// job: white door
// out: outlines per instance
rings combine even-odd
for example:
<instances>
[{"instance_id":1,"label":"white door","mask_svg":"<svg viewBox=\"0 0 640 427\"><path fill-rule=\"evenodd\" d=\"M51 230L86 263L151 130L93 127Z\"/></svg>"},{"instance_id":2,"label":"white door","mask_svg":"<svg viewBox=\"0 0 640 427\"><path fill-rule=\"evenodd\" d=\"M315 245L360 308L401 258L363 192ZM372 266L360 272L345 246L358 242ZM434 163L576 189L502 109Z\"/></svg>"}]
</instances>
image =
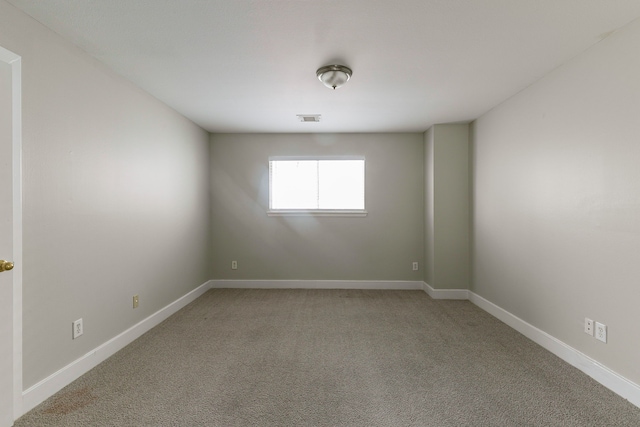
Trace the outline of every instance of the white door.
<instances>
[{"instance_id":1,"label":"white door","mask_svg":"<svg viewBox=\"0 0 640 427\"><path fill-rule=\"evenodd\" d=\"M16 370L21 368L21 361L17 361L16 343L14 333L21 333L21 322L18 315L22 308L16 310L15 306L21 297L21 270L13 268L11 263L21 261L21 246L21 230L14 228L21 225L21 211L14 211L14 207L20 208L20 192L19 166L20 146L15 142L19 140L19 130L15 130L20 116L19 103L14 96L19 80L15 73L19 73L19 57L0 47L0 427L11 426L18 409L17 388L21 386L21 374L16 374ZM14 222L14 214L20 214L20 218ZM16 249L16 237L19 241Z\"/></svg>"}]
</instances>

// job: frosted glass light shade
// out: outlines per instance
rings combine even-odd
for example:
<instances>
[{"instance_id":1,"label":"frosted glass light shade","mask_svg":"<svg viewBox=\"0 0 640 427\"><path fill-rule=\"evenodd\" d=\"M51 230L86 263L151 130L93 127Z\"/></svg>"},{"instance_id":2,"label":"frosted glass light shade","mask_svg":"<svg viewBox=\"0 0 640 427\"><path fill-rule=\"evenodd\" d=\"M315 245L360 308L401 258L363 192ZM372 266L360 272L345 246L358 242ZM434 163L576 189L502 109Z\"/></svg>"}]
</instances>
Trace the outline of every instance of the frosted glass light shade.
<instances>
[{"instance_id":1,"label":"frosted glass light shade","mask_svg":"<svg viewBox=\"0 0 640 427\"><path fill-rule=\"evenodd\" d=\"M350 78L352 74L352 70L346 66L338 65L329 65L321 68L317 70L317 77L326 87L334 89L338 88L345 84Z\"/></svg>"}]
</instances>

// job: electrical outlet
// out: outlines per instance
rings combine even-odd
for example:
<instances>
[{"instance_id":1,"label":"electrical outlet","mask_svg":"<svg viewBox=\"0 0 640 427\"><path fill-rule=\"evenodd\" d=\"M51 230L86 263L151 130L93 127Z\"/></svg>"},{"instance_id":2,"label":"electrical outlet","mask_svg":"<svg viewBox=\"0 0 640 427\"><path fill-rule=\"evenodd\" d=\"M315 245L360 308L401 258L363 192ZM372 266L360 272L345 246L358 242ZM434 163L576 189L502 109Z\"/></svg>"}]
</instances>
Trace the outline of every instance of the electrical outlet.
<instances>
[{"instance_id":1,"label":"electrical outlet","mask_svg":"<svg viewBox=\"0 0 640 427\"><path fill-rule=\"evenodd\" d=\"M237 261L233 260L235 261L232 261L231 266L232 270L236 270L238 269L238 265Z\"/></svg>"},{"instance_id":2,"label":"electrical outlet","mask_svg":"<svg viewBox=\"0 0 640 427\"><path fill-rule=\"evenodd\" d=\"M412 267L413 271L418 271L419 267L419 263L417 262L413 262L413 263Z\"/></svg>"},{"instance_id":3,"label":"electrical outlet","mask_svg":"<svg viewBox=\"0 0 640 427\"><path fill-rule=\"evenodd\" d=\"M75 339L83 335L83 319L81 318L72 323L72 339Z\"/></svg>"},{"instance_id":4,"label":"electrical outlet","mask_svg":"<svg viewBox=\"0 0 640 427\"><path fill-rule=\"evenodd\" d=\"M592 336L594 335L594 321L592 320L593 319L585 318L584 328L584 332L589 335Z\"/></svg>"},{"instance_id":5,"label":"electrical outlet","mask_svg":"<svg viewBox=\"0 0 640 427\"><path fill-rule=\"evenodd\" d=\"M596 339L597 339L605 343L607 342L607 326L601 323L597 322L595 322L595 333Z\"/></svg>"},{"instance_id":6,"label":"electrical outlet","mask_svg":"<svg viewBox=\"0 0 640 427\"><path fill-rule=\"evenodd\" d=\"M133 298L133 307L134 309L139 307L139 295L134 295Z\"/></svg>"}]
</instances>

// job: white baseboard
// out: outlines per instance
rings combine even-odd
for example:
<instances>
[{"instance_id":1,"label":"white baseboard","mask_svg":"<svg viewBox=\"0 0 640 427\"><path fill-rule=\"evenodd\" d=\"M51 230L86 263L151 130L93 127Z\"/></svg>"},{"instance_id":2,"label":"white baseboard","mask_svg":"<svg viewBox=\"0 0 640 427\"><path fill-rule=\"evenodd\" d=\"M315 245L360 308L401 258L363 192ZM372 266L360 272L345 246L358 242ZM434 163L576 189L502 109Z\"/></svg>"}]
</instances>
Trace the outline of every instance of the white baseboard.
<instances>
[{"instance_id":1,"label":"white baseboard","mask_svg":"<svg viewBox=\"0 0 640 427\"><path fill-rule=\"evenodd\" d=\"M580 370L598 382L640 408L640 386L625 378L581 352L539 329L473 292L469 291L469 300L474 304L500 320L544 348Z\"/></svg>"},{"instance_id":2,"label":"white baseboard","mask_svg":"<svg viewBox=\"0 0 640 427\"><path fill-rule=\"evenodd\" d=\"M415 281L350 281L328 280L211 280L211 288L234 288L257 289L357 289L390 290L421 290L423 282Z\"/></svg>"},{"instance_id":3,"label":"white baseboard","mask_svg":"<svg viewBox=\"0 0 640 427\"><path fill-rule=\"evenodd\" d=\"M469 300L469 291L465 289L435 289L425 282L422 282L422 288L431 298L436 299L462 300Z\"/></svg>"},{"instance_id":4,"label":"white baseboard","mask_svg":"<svg viewBox=\"0 0 640 427\"><path fill-rule=\"evenodd\" d=\"M106 342L26 390L22 394L22 413L17 416L23 415L66 386L117 352L185 306L196 299L210 289L210 281L209 281L158 311Z\"/></svg>"}]
</instances>

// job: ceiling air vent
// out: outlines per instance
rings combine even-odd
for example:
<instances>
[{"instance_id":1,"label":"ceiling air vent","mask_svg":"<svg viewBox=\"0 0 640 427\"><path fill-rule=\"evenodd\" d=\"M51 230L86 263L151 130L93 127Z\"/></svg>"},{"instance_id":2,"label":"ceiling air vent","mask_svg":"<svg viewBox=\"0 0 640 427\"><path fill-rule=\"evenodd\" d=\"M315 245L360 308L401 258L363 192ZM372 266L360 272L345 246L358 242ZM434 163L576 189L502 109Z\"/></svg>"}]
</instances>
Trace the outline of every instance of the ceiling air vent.
<instances>
[{"instance_id":1,"label":"ceiling air vent","mask_svg":"<svg viewBox=\"0 0 640 427\"><path fill-rule=\"evenodd\" d=\"M321 117L321 115L320 114L310 115L306 115L301 114L297 115L298 119L302 122L319 122Z\"/></svg>"}]
</instances>

